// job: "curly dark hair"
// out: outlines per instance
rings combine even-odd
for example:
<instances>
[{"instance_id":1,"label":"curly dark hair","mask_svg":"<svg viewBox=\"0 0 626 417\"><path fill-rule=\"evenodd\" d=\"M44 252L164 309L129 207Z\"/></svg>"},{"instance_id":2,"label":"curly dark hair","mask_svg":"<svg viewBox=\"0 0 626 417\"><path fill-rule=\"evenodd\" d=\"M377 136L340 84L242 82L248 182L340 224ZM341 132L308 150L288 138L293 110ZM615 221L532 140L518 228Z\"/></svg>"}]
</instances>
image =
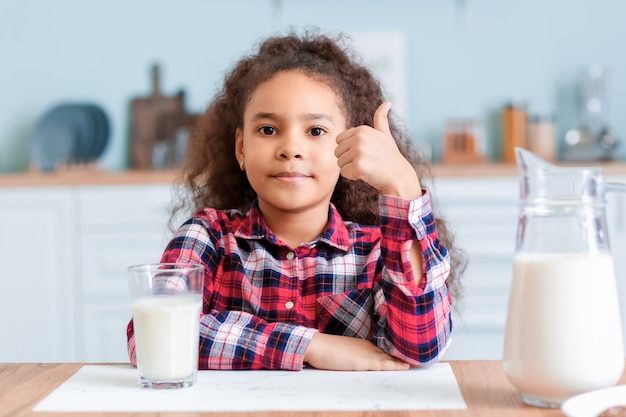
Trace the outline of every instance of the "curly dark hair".
<instances>
[{"instance_id":1,"label":"curly dark hair","mask_svg":"<svg viewBox=\"0 0 626 417\"><path fill-rule=\"evenodd\" d=\"M255 54L245 57L237 63L225 79L223 87L200 117L190 137L186 161L182 171L181 192L178 203L173 212L173 216L183 209L193 212L205 207L220 209L237 209L245 213L257 197L235 156L235 133L237 128L242 128L244 110L250 96L259 85L281 71L297 70L329 86L337 95L345 113L349 126L372 125L374 112L385 99L380 83L347 46L349 37L343 33L333 37L308 31L300 35L294 33L284 36L270 37L262 43ZM345 220L371 225L378 224L378 191L363 181L354 181L339 177L331 201ZM451 254L452 270L448 281L451 295L455 298L460 296L459 278L465 265L463 253L454 246L453 235L443 220L436 215L439 238ZM388 125L400 151L414 167L420 178L431 177L429 167L420 158L413 148L408 134L390 112Z\"/></svg>"}]
</instances>

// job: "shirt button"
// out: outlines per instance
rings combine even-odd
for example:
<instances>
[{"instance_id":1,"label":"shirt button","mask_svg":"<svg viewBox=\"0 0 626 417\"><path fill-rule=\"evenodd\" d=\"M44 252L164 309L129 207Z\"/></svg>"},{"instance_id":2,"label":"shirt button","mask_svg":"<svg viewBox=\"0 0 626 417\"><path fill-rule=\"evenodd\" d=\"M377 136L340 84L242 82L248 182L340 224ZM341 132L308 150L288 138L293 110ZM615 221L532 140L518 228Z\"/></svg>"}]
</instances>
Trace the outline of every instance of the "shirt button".
<instances>
[{"instance_id":1,"label":"shirt button","mask_svg":"<svg viewBox=\"0 0 626 417\"><path fill-rule=\"evenodd\" d=\"M288 252L286 256L286 257L288 260L292 260L295 256L296 255L292 252Z\"/></svg>"},{"instance_id":2,"label":"shirt button","mask_svg":"<svg viewBox=\"0 0 626 417\"><path fill-rule=\"evenodd\" d=\"M291 301L289 301L285 303L285 308L289 310L293 308L294 307L294 303Z\"/></svg>"}]
</instances>

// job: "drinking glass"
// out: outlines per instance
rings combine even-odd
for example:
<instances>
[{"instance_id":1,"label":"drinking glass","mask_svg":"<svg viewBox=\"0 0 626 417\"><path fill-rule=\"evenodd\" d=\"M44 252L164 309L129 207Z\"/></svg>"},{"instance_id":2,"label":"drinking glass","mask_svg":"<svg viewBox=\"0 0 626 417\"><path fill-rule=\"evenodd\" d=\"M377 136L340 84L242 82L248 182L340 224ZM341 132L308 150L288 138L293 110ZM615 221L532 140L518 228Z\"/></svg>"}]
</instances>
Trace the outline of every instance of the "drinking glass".
<instances>
[{"instance_id":1,"label":"drinking glass","mask_svg":"<svg viewBox=\"0 0 626 417\"><path fill-rule=\"evenodd\" d=\"M135 339L137 364L140 385L149 388L179 388L191 386L196 382L198 365L199 325L202 302L202 296L204 269L202 265L193 264L160 263L128 266L129 287Z\"/></svg>"}]
</instances>

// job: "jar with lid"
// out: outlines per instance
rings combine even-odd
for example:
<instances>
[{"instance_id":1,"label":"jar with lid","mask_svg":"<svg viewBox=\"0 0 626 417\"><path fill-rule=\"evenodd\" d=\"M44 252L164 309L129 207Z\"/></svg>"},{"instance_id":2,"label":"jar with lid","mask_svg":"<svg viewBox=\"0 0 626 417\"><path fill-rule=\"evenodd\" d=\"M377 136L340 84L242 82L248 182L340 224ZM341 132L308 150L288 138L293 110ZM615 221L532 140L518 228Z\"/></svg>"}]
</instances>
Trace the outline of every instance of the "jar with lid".
<instances>
[{"instance_id":1,"label":"jar with lid","mask_svg":"<svg viewBox=\"0 0 626 417\"><path fill-rule=\"evenodd\" d=\"M552 115L546 114L541 115L533 115L530 119L528 130L528 149L543 160L552 162L557 160L557 139L555 123Z\"/></svg>"},{"instance_id":2,"label":"jar with lid","mask_svg":"<svg viewBox=\"0 0 626 417\"><path fill-rule=\"evenodd\" d=\"M502 117L503 137L502 160L506 163L516 163L515 147L527 148L527 133L528 117L525 103L517 103L509 102L504 108Z\"/></svg>"}]
</instances>

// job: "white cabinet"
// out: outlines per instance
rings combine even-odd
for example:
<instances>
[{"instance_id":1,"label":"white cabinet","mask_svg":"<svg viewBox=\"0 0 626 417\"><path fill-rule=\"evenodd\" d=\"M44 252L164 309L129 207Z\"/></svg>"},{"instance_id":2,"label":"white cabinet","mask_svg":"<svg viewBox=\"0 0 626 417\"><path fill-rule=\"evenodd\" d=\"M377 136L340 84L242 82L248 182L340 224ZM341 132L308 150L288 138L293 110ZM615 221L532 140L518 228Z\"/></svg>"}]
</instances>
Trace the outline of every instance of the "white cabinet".
<instances>
[{"instance_id":1,"label":"white cabinet","mask_svg":"<svg viewBox=\"0 0 626 417\"><path fill-rule=\"evenodd\" d=\"M168 225L171 187L166 184L146 185L21 187L0 188L0 303L2 310L0 325L4 335L0 348L0 362L113 361L127 361L125 328L131 316L127 297L126 266L136 263L158 262L169 236Z\"/></svg>"},{"instance_id":2,"label":"white cabinet","mask_svg":"<svg viewBox=\"0 0 626 417\"><path fill-rule=\"evenodd\" d=\"M171 200L170 187L165 185L127 185L121 186L78 187L76 201L79 214L77 220L77 238L80 256L77 261L79 293L77 309L80 313L79 328L82 343L77 346L77 356L80 361L127 361L125 328L131 316L129 306L126 267L133 264L158 262L170 235L167 225Z\"/></svg>"},{"instance_id":3,"label":"white cabinet","mask_svg":"<svg viewBox=\"0 0 626 417\"><path fill-rule=\"evenodd\" d=\"M72 201L72 190L64 188L32 188L26 189L0 189L0 328L2 332L2 341L0 345L0 362L25 362L34 361L51 362L75 359L77 313L74 303L77 291L74 275L75 233L74 228L75 211Z\"/></svg>"}]
</instances>

